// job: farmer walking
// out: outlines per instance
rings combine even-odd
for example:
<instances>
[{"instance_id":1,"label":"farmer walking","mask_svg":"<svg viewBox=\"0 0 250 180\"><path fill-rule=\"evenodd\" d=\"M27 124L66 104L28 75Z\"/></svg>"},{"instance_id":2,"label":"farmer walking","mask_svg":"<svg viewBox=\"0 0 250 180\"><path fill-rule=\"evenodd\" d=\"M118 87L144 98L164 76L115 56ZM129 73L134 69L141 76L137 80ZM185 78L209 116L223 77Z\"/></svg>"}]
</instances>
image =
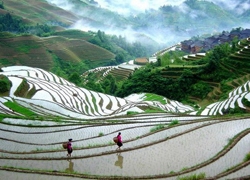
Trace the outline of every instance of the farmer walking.
<instances>
[{"instance_id":1,"label":"farmer walking","mask_svg":"<svg viewBox=\"0 0 250 180\"><path fill-rule=\"evenodd\" d=\"M71 157L71 153L73 152L72 143L71 144L72 140L73 139L69 139L67 145L67 150L68 154L66 155L69 157Z\"/></svg>"},{"instance_id":2,"label":"farmer walking","mask_svg":"<svg viewBox=\"0 0 250 180\"><path fill-rule=\"evenodd\" d=\"M121 132L119 132L117 136L117 144L118 146L116 150L120 150L120 148L123 144L122 143Z\"/></svg>"}]
</instances>

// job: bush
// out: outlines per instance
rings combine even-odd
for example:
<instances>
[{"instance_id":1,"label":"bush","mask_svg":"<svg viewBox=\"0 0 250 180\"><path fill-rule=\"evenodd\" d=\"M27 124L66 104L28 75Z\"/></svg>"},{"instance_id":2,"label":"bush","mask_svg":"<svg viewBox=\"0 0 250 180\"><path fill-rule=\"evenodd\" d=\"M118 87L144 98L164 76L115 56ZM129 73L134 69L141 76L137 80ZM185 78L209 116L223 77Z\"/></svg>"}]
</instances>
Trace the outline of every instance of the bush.
<instances>
[{"instance_id":1,"label":"bush","mask_svg":"<svg viewBox=\"0 0 250 180\"><path fill-rule=\"evenodd\" d=\"M179 122L178 120L172 120L169 125L169 126L173 126L180 123Z\"/></svg>"},{"instance_id":2,"label":"bush","mask_svg":"<svg viewBox=\"0 0 250 180\"><path fill-rule=\"evenodd\" d=\"M4 93L10 90L11 86L11 81L9 81L9 80L6 76L0 75L0 93Z\"/></svg>"},{"instance_id":3,"label":"bush","mask_svg":"<svg viewBox=\"0 0 250 180\"><path fill-rule=\"evenodd\" d=\"M250 160L250 153L249 153L245 156L244 160L245 162Z\"/></svg>"},{"instance_id":4,"label":"bush","mask_svg":"<svg viewBox=\"0 0 250 180\"><path fill-rule=\"evenodd\" d=\"M104 135L103 131L102 133L101 131L98 136L100 137Z\"/></svg>"},{"instance_id":5,"label":"bush","mask_svg":"<svg viewBox=\"0 0 250 180\"><path fill-rule=\"evenodd\" d=\"M6 82L4 81L0 81L0 93L4 93L4 92L8 91L8 86Z\"/></svg>"},{"instance_id":6,"label":"bush","mask_svg":"<svg viewBox=\"0 0 250 180\"><path fill-rule=\"evenodd\" d=\"M160 130L160 129L164 129L166 127L162 124L160 124L150 129L150 132L154 132Z\"/></svg>"},{"instance_id":7,"label":"bush","mask_svg":"<svg viewBox=\"0 0 250 180\"><path fill-rule=\"evenodd\" d=\"M178 180L196 180L205 179L205 173L201 173L197 175L196 174L184 177L178 178Z\"/></svg>"}]
</instances>

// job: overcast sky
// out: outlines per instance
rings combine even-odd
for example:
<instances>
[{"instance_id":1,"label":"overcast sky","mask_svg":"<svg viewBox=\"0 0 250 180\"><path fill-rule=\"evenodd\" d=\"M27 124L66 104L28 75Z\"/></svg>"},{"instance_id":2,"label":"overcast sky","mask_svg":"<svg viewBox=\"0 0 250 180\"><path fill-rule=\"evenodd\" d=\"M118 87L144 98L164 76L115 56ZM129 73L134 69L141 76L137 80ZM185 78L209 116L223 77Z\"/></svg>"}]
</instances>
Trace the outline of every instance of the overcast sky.
<instances>
[{"instance_id":1,"label":"overcast sky","mask_svg":"<svg viewBox=\"0 0 250 180\"><path fill-rule=\"evenodd\" d=\"M184 2L186 0L94 0L103 8L104 8L108 9L112 11L115 11L121 14L126 15L131 15L141 12L143 12L148 9L157 9L161 6L166 5L177 5L177 6ZM241 7L237 9L237 13L241 13L246 10L250 9L250 0L244 0L246 2L244 3L239 3L243 0L207 0L216 4L219 4L230 9L234 9L236 6ZM64 9L69 10L72 8L71 5L71 1L69 0L47 0L47 1L56 5Z\"/></svg>"},{"instance_id":2,"label":"overcast sky","mask_svg":"<svg viewBox=\"0 0 250 180\"><path fill-rule=\"evenodd\" d=\"M123 15L135 15L149 9L157 9L161 6L166 5L178 6L178 9L184 12L189 8L183 4L184 0L94 0L103 8L105 8ZM206 0L214 3L219 5L225 8L232 9L240 14L246 10L250 9L250 0ZM78 13L85 13L83 12L79 12L75 11L74 7L71 2L71 0L46 0L46 1L66 10ZM131 39L133 42L133 34L137 32L131 32L130 26L125 30L121 31L114 28L110 24L110 28L105 30L106 33L111 34L121 35ZM83 30L85 31L90 30L96 30L83 19L81 19L70 28ZM156 35L161 33L154 33L153 39L158 39L157 41L163 41L161 40L167 41L160 36L157 38ZM196 16L197 11L190 15ZM176 37L172 36L167 37L175 39ZM241 4L238 2L244 2L242 1L246 2ZM171 34L171 32L167 32L169 33L164 34ZM103 29L100 30L104 31Z\"/></svg>"},{"instance_id":3,"label":"overcast sky","mask_svg":"<svg viewBox=\"0 0 250 180\"><path fill-rule=\"evenodd\" d=\"M131 14L135 14L139 12L143 12L148 9L157 9L161 6L166 5L179 5L185 1L186 0L95 0L101 7L106 8L124 15ZM245 3L239 4L239 0L206 0L208 1L216 3L214 4L219 4L230 9L234 9L238 4L238 6L240 5L240 9L236 10L240 13L244 10L250 9L250 0L246 0Z\"/></svg>"}]
</instances>

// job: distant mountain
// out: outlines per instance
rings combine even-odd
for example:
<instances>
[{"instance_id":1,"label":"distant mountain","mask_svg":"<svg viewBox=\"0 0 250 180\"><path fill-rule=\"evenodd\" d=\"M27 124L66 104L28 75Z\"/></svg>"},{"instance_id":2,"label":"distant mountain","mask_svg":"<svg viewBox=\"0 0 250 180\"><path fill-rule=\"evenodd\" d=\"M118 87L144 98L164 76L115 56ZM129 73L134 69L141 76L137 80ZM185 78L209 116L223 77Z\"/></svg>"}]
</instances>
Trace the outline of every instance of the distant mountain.
<instances>
[{"instance_id":1,"label":"distant mountain","mask_svg":"<svg viewBox=\"0 0 250 180\"><path fill-rule=\"evenodd\" d=\"M249 0L242 0L232 4L222 1L216 1L216 3L206 1L188 0L178 5L166 5L157 3L158 7L152 4L152 8L140 13L134 9L135 13L130 16L126 16L111 9L104 8L97 1L79 0L71 0L73 1L64 0L60 1L56 0L41 0L29 2L29 0L21 1L11 0L4 2L4 9L0 9L0 14L9 13L22 18L24 20L30 23L37 24L35 23L54 25L60 26L64 28L78 29L86 31L90 30L95 31L101 30L108 34L113 34L125 36L127 40L132 42L137 41L143 42L143 44L158 44L157 43L171 45L183 40L188 39L192 36L200 35L207 33L220 32L224 30L230 30L236 27L241 27L246 28L246 23L249 19L249 8L246 7L249 3ZM120 8L119 6L119 1L103 1L103 3L113 3L113 7L117 6L117 9L122 9L122 3ZM238 10L242 10L241 14Z\"/></svg>"},{"instance_id":2,"label":"distant mountain","mask_svg":"<svg viewBox=\"0 0 250 180\"><path fill-rule=\"evenodd\" d=\"M120 8L126 4L119 1L102 1L102 3L98 1L79 1L81 0L68 1L46 0L52 4L50 5L55 5L73 14L80 19L70 27L85 30L100 30L110 34L119 34L125 36L128 40L145 42L140 38L141 35L146 36L150 39L154 39L156 42L164 44L173 44L182 40L187 39L191 36L201 35L207 33L220 32L224 30L230 30L234 27L244 26L247 18L247 11L240 15L235 12L231 13L232 9L225 5L226 2L218 1L215 3L209 1L189 0L185 1L177 6L178 5L166 5L162 4L158 9L154 7L155 3L153 4L151 10L150 8L140 13L136 9L131 9L131 16L126 16L121 13L119 15L117 11L123 9ZM239 3L235 4L235 9L239 8L249 1L243 0ZM106 6L114 7L117 6L117 8L112 10L113 9L102 8L102 4L110 4ZM141 4L143 9L145 4ZM121 7L118 8L120 2ZM133 10L136 12L133 14Z\"/></svg>"}]
</instances>

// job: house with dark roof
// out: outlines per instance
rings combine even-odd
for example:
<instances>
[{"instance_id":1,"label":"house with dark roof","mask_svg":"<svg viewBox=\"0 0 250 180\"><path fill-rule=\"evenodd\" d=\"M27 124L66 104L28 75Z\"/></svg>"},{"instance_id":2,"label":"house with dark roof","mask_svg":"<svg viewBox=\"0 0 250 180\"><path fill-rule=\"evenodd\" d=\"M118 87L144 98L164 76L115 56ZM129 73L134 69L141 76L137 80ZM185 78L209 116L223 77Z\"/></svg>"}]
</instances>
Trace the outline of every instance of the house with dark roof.
<instances>
[{"instance_id":1,"label":"house with dark roof","mask_svg":"<svg viewBox=\"0 0 250 180\"><path fill-rule=\"evenodd\" d=\"M193 41L191 40L186 40L182 42L181 43L181 50L186 52L190 52L191 48L191 46L193 43Z\"/></svg>"},{"instance_id":2,"label":"house with dark roof","mask_svg":"<svg viewBox=\"0 0 250 180\"><path fill-rule=\"evenodd\" d=\"M192 45L191 43L190 49L191 53L195 54L199 52L200 52L204 45L203 41L195 41Z\"/></svg>"},{"instance_id":3,"label":"house with dark roof","mask_svg":"<svg viewBox=\"0 0 250 180\"><path fill-rule=\"evenodd\" d=\"M181 50L186 52L193 53L197 53L201 51L205 52L213 48L217 45L222 44L227 42L231 42L235 37L239 39L239 40L249 38L250 36L250 29L246 29L239 28L232 30L230 33L225 31L223 31L220 35L216 35L206 38L203 40L195 40L197 41L190 40L186 40L182 42L181 43Z\"/></svg>"},{"instance_id":4,"label":"house with dark roof","mask_svg":"<svg viewBox=\"0 0 250 180\"><path fill-rule=\"evenodd\" d=\"M238 31L234 31L230 32L229 38L230 37L231 39L238 38L239 40L240 36L240 32Z\"/></svg>"},{"instance_id":5,"label":"house with dark roof","mask_svg":"<svg viewBox=\"0 0 250 180\"><path fill-rule=\"evenodd\" d=\"M240 34L240 39L244 39L250 37L250 29L244 29L246 30L242 30Z\"/></svg>"},{"instance_id":6,"label":"house with dark roof","mask_svg":"<svg viewBox=\"0 0 250 180\"><path fill-rule=\"evenodd\" d=\"M219 42L222 43L228 42L232 40L231 39L229 35L230 34L222 34L222 35L218 37Z\"/></svg>"}]
</instances>

